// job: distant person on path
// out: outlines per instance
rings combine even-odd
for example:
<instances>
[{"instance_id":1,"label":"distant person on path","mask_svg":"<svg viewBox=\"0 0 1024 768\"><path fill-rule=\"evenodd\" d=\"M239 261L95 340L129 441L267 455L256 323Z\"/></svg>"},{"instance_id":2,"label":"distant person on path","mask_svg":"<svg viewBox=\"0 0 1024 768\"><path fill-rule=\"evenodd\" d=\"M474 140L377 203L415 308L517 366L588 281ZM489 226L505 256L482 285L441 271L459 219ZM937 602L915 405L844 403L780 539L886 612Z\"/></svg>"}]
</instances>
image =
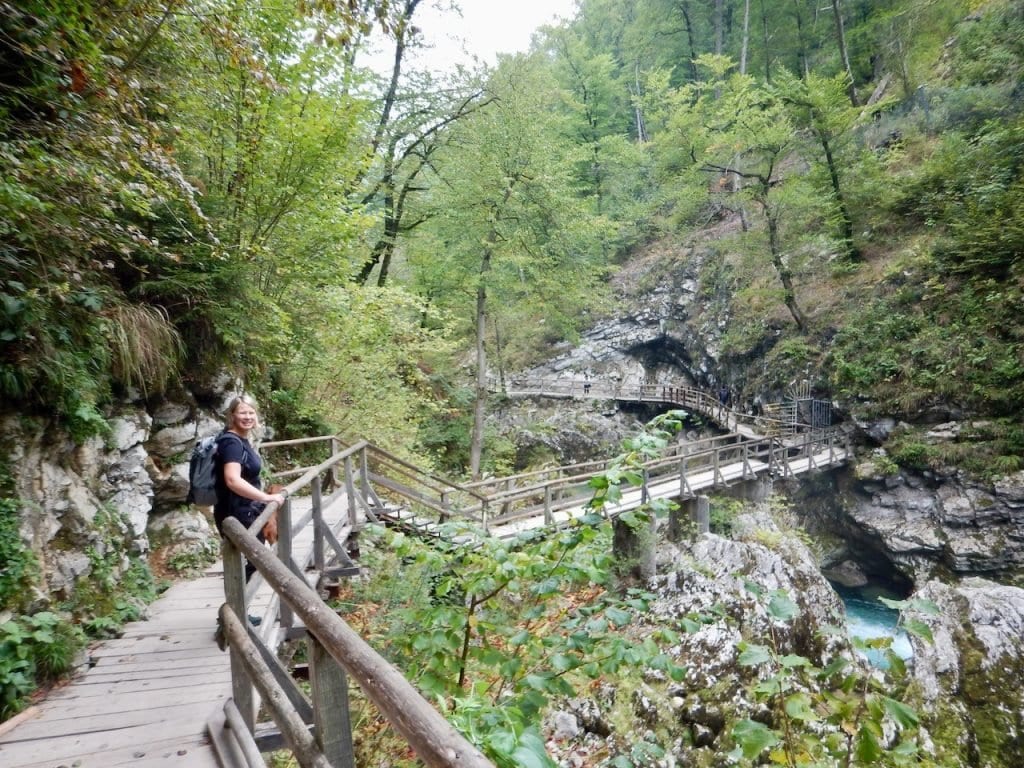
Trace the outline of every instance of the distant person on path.
<instances>
[{"instance_id":1,"label":"distant person on path","mask_svg":"<svg viewBox=\"0 0 1024 768\"><path fill-rule=\"evenodd\" d=\"M233 399L228 408L225 431L217 438L216 471L217 501L214 507L214 519L219 533L223 536L223 520L232 516L248 528L262 512L267 503L274 502L284 504L285 493L268 494L261 490L260 474L262 467L261 458L250 442L251 434L260 425L255 401L248 396L243 395ZM250 578L256 569L247 562L246 567L246 580ZM262 542L265 536L262 530L258 535Z\"/></svg>"},{"instance_id":2,"label":"distant person on path","mask_svg":"<svg viewBox=\"0 0 1024 768\"><path fill-rule=\"evenodd\" d=\"M583 389L583 393L586 395L590 393L591 386L591 382L588 375L584 378Z\"/></svg>"},{"instance_id":3,"label":"distant person on path","mask_svg":"<svg viewBox=\"0 0 1024 768\"><path fill-rule=\"evenodd\" d=\"M719 403L720 405L718 415L721 419L725 414L726 409L728 408L731 397L729 388L723 385L719 388L718 395Z\"/></svg>"}]
</instances>

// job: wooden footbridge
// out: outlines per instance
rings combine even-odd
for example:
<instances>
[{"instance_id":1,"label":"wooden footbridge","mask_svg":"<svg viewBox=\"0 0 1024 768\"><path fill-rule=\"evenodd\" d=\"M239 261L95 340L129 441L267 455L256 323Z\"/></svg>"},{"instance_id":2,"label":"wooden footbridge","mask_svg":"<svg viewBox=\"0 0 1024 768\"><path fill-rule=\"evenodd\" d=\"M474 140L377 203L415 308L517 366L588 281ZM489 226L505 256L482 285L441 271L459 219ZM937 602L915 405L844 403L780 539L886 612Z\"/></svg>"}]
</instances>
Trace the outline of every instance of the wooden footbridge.
<instances>
[{"instance_id":1,"label":"wooden footbridge","mask_svg":"<svg viewBox=\"0 0 1024 768\"><path fill-rule=\"evenodd\" d=\"M423 470L366 442L344 448L332 436L264 444L263 450L274 464L274 452L320 445L328 456L321 464L280 473L290 495L279 511L271 506L249 531L231 519L225 526L223 562L196 580L177 583L151 607L150 619L126 626L123 636L90 649L87 669L44 701L0 726L0 765L4 768L235 767L264 765L261 754L282 748L291 750L301 766L355 766L348 705L348 681L352 679L427 766L492 766L401 674L362 640L319 596L326 583L359 572L350 555L358 548L358 531L370 521L402 525L424 535L443 535L445 521L464 520L476 536L510 536L539 527L563 525L587 511L591 478L607 470L609 462L591 462L473 483L457 483ZM505 392L510 396L592 397L662 403L721 421L728 433L707 440L677 444L642 467L643 482L606 513L613 515L657 498L690 498L703 491L763 477L791 477L843 463L849 454L837 432L742 417L699 390L666 387L610 392L593 385L566 392L549 383ZM277 659L277 648L286 640L304 640L309 664L309 694L303 693ZM254 534L276 510L282 537L272 549L260 543ZM218 615L224 627L229 653L221 653L213 636ZM258 574L246 585L243 557L255 565Z\"/></svg>"}]
</instances>

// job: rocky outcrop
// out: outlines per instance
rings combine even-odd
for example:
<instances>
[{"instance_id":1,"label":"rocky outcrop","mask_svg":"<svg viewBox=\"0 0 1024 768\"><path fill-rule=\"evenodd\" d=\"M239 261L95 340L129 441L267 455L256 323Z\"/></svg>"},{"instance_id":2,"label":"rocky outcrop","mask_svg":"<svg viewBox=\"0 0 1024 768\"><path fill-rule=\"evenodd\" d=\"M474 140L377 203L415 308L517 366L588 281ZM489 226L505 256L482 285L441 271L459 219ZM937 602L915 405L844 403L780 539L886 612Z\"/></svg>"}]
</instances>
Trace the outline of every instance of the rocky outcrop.
<instances>
[{"instance_id":1,"label":"rocky outcrop","mask_svg":"<svg viewBox=\"0 0 1024 768\"><path fill-rule=\"evenodd\" d=\"M80 579L87 578L97 557L110 560L112 546L123 551L123 557L147 555L151 548L151 535L158 530L163 542L176 544L178 556L192 547L209 552L212 533L201 511L184 506L188 485L188 458L196 438L221 429L220 418L199 409L194 401L163 402L151 415L142 404L126 404L108 415L108 434L87 439L79 446L50 423L8 414L0 422L0 431L9 450L6 459L22 509L19 514L21 538L41 566L38 602L46 603L50 596L66 597ZM235 394L221 390L215 399L224 402Z\"/></svg>"},{"instance_id":2,"label":"rocky outcrop","mask_svg":"<svg viewBox=\"0 0 1024 768\"><path fill-rule=\"evenodd\" d=\"M600 319L583 336L575 347L563 351L547 362L523 373L526 378L564 378L599 381L626 386L667 383L712 386L716 381L711 372L717 368L718 323L711 323L714 332L706 335L696 332L692 324L704 322L705 298L699 295L699 274L708 255L705 249L678 245L678 250L655 259L634 261L615 276L614 287L623 301L623 309L616 316Z\"/></svg>"},{"instance_id":3,"label":"rocky outcrop","mask_svg":"<svg viewBox=\"0 0 1024 768\"><path fill-rule=\"evenodd\" d=\"M1024 696L1018 683L1024 673L1024 590L973 577L955 585L931 581L914 595L904 619L928 624L934 639L917 629L907 678L897 671L892 678L856 659L845 636L829 628L845 623L841 601L817 570L816 557L797 535L781 529L763 510L738 518L733 539L706 533L690 543L660 547L658 576L645 586L656 594L637 634L639 638L671 627L680 637L668 653L687 670L682 682L672 682L655 670L593 687L588 696L568 701L547 717L548 750L561 765L590 765L594 757L635 759L637 744L654 744L662 758L641 764L707 766L731 764L725 756L736 746L733 727L747 719L781 729L778 699L764 693L780 683L764 686L787 662L793 669L806 661L818 668L843 659L849 663L840 678L852 672L859 680L854 698L874 689L895 698L919 716L920 728L910 736L943 768L1016 768L1024 764ZM831 727L821 717L837 688L821 687L822 675L793 675L788 691L801 691L816 703L817 715L794 728L812 738L825 738ZM777 666L744 664L740 656L752 646L771 647ZM788 621L767 607L772 597L785 594L799 609ZM891 719L884 722L880 735L882 747L894 748L902 731ZM855 722L866 716L849 711Z\"/></svg>"},{"instance_id":4,"label":"rocky outcrop","mask_svg":"<svg viewBox=\"0 0 1024 768\"><path fill-rule=\"evenodd\" d=\"M649 669L640 685L628 692L604 685L593 698L570 701L549 719L550 750L570 763L597 752L630 754L630 745L645 740L672 744L673 762L657 764L714 765L735 746L729 728L742 718L771 721L771 709L754 694L754 686L766 671L739 663L745 644L768 645L779 657L797 654L820 666L840 656L854 660L848 639L826 628L844 623L842 602L820 573L814 555L796 538L781 531L764 510L737 518L732 539L706 533L693 542L674 545L663 542L658 555L658 575L647 587L656 593L641 631L655 633L660 629L686 627L669 654L688 671L682 682L671 682ZM777 618L767 606L775 595L785 595L797 605L799 615L790 621ZM625 719L630 724L628 733L620 730ZM619 732L607 724L618 723Z\"/></svg>"},{"instance_id":5,"label":"rocky outcrop","mask_svg":"<svg viewBox=\"0 0 1024 768\"><path fill-rule=\"evenodd\" d=\"M876 540L887 557L917 582L922 583L936 573L947 572L959 575L1009 575L1024 569L1024 471L993 482L973 480L958 472L920 473L897 469L890 474L879 474L876 461L870 459L857 466L846 488L849 497L844 511L866 536Z\"/></svg>"},{"instance_id":6,"label":"rocky outcrop","mask_svg":"<svg viewBox=\"0 0 1024 768\"><path fill-rule=\"evenodd\" d=\"M938 612L914 612L913 617L929 626L934 641L914 639L913 693L940 766L981 766L985 768L1016 768L1024 764L1024 691L1019 684L1024 674L1024 590L979 578L969 578L954 586L935 581L925 584L914 597L934 603Z\"/></svg>"}]
</instances>

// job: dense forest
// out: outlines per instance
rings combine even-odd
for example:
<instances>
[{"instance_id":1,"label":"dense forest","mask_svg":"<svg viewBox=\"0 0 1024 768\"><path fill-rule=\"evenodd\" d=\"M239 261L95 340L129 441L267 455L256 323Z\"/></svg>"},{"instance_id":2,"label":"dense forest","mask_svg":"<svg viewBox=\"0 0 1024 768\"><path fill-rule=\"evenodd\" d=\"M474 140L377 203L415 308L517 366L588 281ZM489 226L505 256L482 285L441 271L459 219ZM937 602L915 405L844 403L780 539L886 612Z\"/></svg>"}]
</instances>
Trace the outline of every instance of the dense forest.
<instances>
[{"instance_id":1,"label":"dense forest","mask_svg":"<svg viewBox=\"0 0 1024 768\"><path fill-rule=\"evenodd\" d=\"M400 3L18 3L5 9L1 132L3 143L2 389L5 403L58 416L77 439L103 430L103 408L125 390L156 396L207 371L227 368L240 376L271 405L270 421L290 435L328 426L461 471L470 464L471 404L483 396L467 367L515 368L539 357L551 343L573 339L590 316L611 311L606 279L632 250L663 238L679 238L733 212L744 226L725 242L718 280L732 295L725 358L767 357L780 382L801 373L849 407L912 417L939 402L1012 420L1021 407L1020 295L1021 211L1021 15L1015 3L905 2L834 4L829 10L799 3L583 2L573 22L540 31L530 53L503 58L493 70L435 73L415 70L417 0ZM395 54L386 78L360 66L366 39L384 32ZM990 434L1003 469L1014 463L1021 435L1007 426Z\"/></svg>"},{"instance_id":2,"label":"dense forest","mask_svg":"<svg viewBox=\"0 0 1024 768\"><path fill-rule=\"evenodd\" d=\"M454 477L477 477L511 468L515 450L487 423L488 377L526 368L575 343L593 320L617 312L611 279L632 257L700 238L717 254L701 268L709 322L722 327L720 364L747 373L736 383L738 399L805 380L852 420L889 416L901 424L887 444L887 461L916 470L952 463L973 477L992 478L1024 469L1024 100L1024 6L1012 0L834 0L828 5L797 0L579 0L574 19L538 30L527 53L502 56L495 66L436 73L419 65L421 0L305 1L188 0L28 1L1 4L0 70L0 415L54 421L74 443L107 434L111 406L127 397L153 402L226 372L257 394L278 438L330 433L374 443ZM920 437L936 414L970 414L976 421L959 439L937 448ZM10 467L0 457L0 532L17 531ZM367 66L369 48L383 40L392 56L384 74ZM25 578L8 567L0 576L0 598Z\"/></svg>"}]
</instances>

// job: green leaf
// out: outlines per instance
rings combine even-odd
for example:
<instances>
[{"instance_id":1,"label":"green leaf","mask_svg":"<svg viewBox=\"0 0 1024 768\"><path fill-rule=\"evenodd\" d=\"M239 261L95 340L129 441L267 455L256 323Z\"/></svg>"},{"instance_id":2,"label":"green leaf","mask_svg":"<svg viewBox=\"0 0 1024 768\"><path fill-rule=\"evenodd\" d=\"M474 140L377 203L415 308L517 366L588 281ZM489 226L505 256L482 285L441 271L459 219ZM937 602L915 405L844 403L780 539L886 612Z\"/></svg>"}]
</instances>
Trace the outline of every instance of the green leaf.
<instances>
[{"instance_id":1,"label":"green leaf","mask_svg":"<svg viewBox=\"0 0 1024 768\"><path fill-rule=\"evenodd\" d=\"M792 654L788 654L780 658L779 662L783 668L788 668L807 667L812 666L810 661L804 656Z\"/></svg>"},{"instance_id":2,"label":"green leaf","mask_svg":"<svg viewBox=\"0 0 1024 768\"><path fill-rule=\"evenodd\" d=\"M806 693L801 692L789 695L786 699L784 705L786 713L793 719L804 722L813 722L819 719L815 712L813 711L811 697Z\"/></svg>"},{"instance_id":3,"label":"green leaf","mask_svg":"<svg viewBox=\"0 0 1024 768\"><path fill-rule=\"evenodd\" d=\"M747 645L741 646L742 650L738 661L741 666L753 666L762 664L772 661L772 656L771 651L767 646L759 645Z\"/></svg>"},{"instance_id":4,"label":"green leaf","mask_svg":"<svg viewBox=\"0 0 1024 768\"><path fill-rule=\"evenodd\" d=\"M683 617L681 621L682 627L686 633L691 634L698 632L703 626L700 622L694 620L688 617Z\"/></svg>"},{"instance_id":5,"label":"green leaf","mask_svg":"<svg viewBox=\"0 0 1024 768\"><path fill-rule=\"evenodd\" d=\"M747 719L737 722L732 731L733 737L742 750L743 756L749 760L754 760L766 749L770 748L780 743L778 735L762 723Z\"/></svg>"},{"instance_id":6,"label":"green leaf","mask_svg":"<svg viewBox=\"0 0 1024 768\"><path fill-rule=\"evenodd\" d=\"M897 725L904 729L916 727L919 723L919 719L916 711L899 701L883 696L882 701L885 711Z\"/></svg>"},{"instance_id":7,"label":"green leaf","mask_svg":"<svg viewBox=\"0 0 1024 768\"><path fill-rule=\"evenodd\" d=\"M903 624L903 628L910 634L930 643L934 643L934 638L930 627L925 623L917 619L908 619Z\"/></svg>"},{"instance_id":8,"label":"green leaf","mask_svg":"<svg viewBox=\"0 0 1024 768\"><path fill-rule=\"evenodd\" d=\"M580 664L579 663L578 659L564 654L558 653L551 657L550 663L552 668L557 672L564 672L573 669Z\"/></svg>"},{"instance_id":9,"label":"green leaf","mask_svg":"<svg viewBox=\"0 0 1024 768\"><path fill-rule=\"evenodd\" d=\"M529 642L531 636L528 630L523 629L515 633L508 641L510 645L517 646L523 645Z\"/></svg>"},{"instance_id":10,"label":"green leaf","mask_svg":"<svg viewBox=\"0 0 1024 768\"><path fill-rule=\"evenodd\" d=\"M522 734L519 740L519 744L511 756L515 766L523 768L556 768L556 763L548 756L543 741L534 733L529 731Z\"/></svg>"},{"instance_id":11,"label":"green leaf","mask_svg":"<svg viewBox=\"0 0 1024 768\"><path fill-rule=\"evenodd\" d=\"M767 608L769 615L776 619L788 621L793 619L800 615L800 608L784 593L780 591L773 593Z\"/></svg>"},{"instance_id":12,"label":"green leaf","mask_svg":"<svg viewBox=\"0 0 1024 768\"><path fill-rule=\"evenodd\" d=\"M550 679L547 675L533 674L525 675L522 681L525 686L537 691L547 691L550 687Z\"/></svg>"},{"instance_id":13,"label":"green leaf","mask_svg":"<svg viewBox=\"0 0 1024 768\"><path fill-rule=\"evenodd\" d=\"M868 765L873 765L880 762L883 752L877 737L868 724L863 724L859 730L856 737L855 750L856 758L861 764Z\"/></svg>"},{"instance_id":14,"label":"green leaf","mask_svg":"<svg viewBox=\"0 0 1024 768\"><path fill-rule=\"evenodd\" d=\"M627 626L632 621L632 614L625 610L613 607L609 607L605 612L605 615L610 622L617 627Z\"/></svg>"}]
</instances>

